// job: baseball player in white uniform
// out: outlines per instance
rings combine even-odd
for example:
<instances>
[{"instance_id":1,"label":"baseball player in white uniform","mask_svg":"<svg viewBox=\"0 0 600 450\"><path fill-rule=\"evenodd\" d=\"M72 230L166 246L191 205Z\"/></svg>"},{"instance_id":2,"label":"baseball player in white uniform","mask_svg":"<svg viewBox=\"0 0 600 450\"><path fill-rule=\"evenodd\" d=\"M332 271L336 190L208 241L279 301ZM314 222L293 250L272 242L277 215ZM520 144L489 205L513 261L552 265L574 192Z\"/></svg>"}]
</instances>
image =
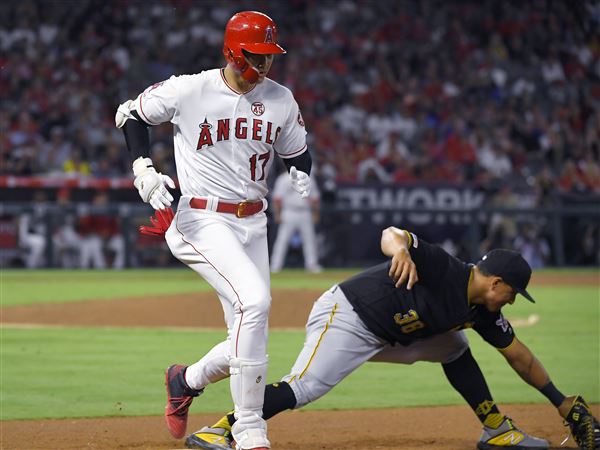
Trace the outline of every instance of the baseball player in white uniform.
<instances>
[{"instance_id":1,"label":"baseball player in white uniform","mask_svg":"<svg viewBox=\"0 0 600 450\"><path fill-rule=\"evenodd\" d=\"M268 314L271 302L266 220L267 175L275 154L282 158L289 172L292 185L301 196L309 196L311 160L306 144L304 123L296 101L288 89L267 78L275 54L282 54L286 51L277 44L277 27L271 18L259 12L248 11L235 14L226 25L223 52L228 64L225 68L204 71L199 74L176 76L148 88L134 100L129 100L119 106L116 116L117 127L123 128L129 150L137 159L133 162L134 184L144 201L152 204L159 217L174 199L167 189L176 187L171 178L155 171L149 156L148 127L169 121L173 123L175 160L182 195L175 215L165 235L172 254L193 269L214 287L222 304L228 332L227 340L217 345L195 364L170 366L165 373L168 398L165 415L169 430L176 439L185 436L188 410L193 398L201 394L207 385L229 377L237 421L233 432L239 449L263 450L270 448L262 413L267 367Z\"/></svg>"},{"instance_id":2,"label":"baseball player in white uniform","mask_svg":"<svg viewBox=\"0 0 600 450\"><path fill-rule=\"evenodd\" d=\"M300 232L304 257L304 264L307 271L318 272L322 270L318 262L315 226L319 218L319 208L320 194L316 184L312 184L309 198L302 198L291 185L290 178L287 173L282 173L277 178L274 185L272 196L275 220L279 224L271 258L271 272L279 272L283 268L288 247L294 232Z\"/></svg>"}]
</instances>

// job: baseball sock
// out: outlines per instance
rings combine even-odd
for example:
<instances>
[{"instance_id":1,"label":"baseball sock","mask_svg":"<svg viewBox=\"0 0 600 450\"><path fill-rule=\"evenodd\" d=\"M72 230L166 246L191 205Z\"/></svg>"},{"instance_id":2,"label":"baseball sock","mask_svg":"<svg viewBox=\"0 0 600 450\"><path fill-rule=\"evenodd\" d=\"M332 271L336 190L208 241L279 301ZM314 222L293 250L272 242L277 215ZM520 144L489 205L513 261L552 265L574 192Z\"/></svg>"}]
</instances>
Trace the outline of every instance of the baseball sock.
<instances>
[{"instance_id":1,"label":"baseball sock","mask_svg":"<svg viewBox=\"0 0 600 450\"><path fill-rule=\"evenodd\" d=\"M504 417L499 411L493 399L483 375L476 361L473 357L469 348L459 358L452 362L442 365L446 376L451 384L462 396L467 402L476 414L482 424L491 428L497 428L503 422Z\"/></svg>"},{"instance_id":2,"label":"baseball sock","mask_svg":"<svg viewBox=\"0 0 600 450\"><path fill-rule=\"evenodd\" d=\"M296 398L289 384L285 382L280 382L271 384L265 386L265 394L263 408L263 418L267 420L279 413L285 410L294 408L296 404ZM226 416L231 426L235 423L235 419L233 411Z\"/></svg>"}]
</instances>

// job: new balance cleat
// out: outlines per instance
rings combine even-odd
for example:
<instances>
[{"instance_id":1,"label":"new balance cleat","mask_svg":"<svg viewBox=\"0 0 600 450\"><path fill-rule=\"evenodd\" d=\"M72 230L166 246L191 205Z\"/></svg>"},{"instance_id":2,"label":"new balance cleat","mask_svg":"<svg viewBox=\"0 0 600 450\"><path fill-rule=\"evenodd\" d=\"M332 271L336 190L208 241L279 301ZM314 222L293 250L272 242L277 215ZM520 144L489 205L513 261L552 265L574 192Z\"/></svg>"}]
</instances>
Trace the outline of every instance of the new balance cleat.
<instances>
[{"instance_id":1,"label":"new balance cleat","mask_svg":"<svg viewBox=\"0 0 600 450\"><path fill-rule=\"evenodd\" d=\"M203 391L190 388L185 381L185 371L188 366L178 365L172 365L166 371L165 378L165 382L167 393L167 404L165 408L165 420L170 433L175 438L179 439L184 437L186 432L188 415L189 408L194 398L200 395Z\"/></svg>"},{"instance_id":2,"label":"new balance cleat","mask_svg":"<svg viewBox=\"0 0 600 450\"><path fill-rule=\"evenodd\" d=\"M515 426L509 417L505 417L503 421L498 428L492 428L484 426L483 432L477 444L478 450L546 450L550 447L548 441L531 436L521 430Z\"/></svg>"},{"instance_id":3,"label":"new balance cleat","mask_svg":"<svg viewBox=\"0 0 600 450\"><path fill-rule=\"evenodd\" d=\"M230 429L228 430L224 428L203 427L203 428L187 437L185 443L186 447L192 449L217 450L230 450L235 448L235 446Z\"/></svg>"}]
</instances>

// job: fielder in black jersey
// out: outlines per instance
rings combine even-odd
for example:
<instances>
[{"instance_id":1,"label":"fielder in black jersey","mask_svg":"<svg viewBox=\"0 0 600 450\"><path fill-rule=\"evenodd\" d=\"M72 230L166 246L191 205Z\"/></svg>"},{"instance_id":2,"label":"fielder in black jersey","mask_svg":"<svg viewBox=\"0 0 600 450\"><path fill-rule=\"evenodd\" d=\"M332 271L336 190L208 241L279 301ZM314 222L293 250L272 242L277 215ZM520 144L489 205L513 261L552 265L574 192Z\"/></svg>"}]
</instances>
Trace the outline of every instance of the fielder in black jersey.
<instances>
[{"instance_id":1,"label":"fielder in black jersey","mask_svg":"<svg viewBox=\"0 0 600 450\"><path fill-rule=\"evenodd\" d=\"M418 271L418 283L406 285L397 281L395 274L394 260L374 266L339 284L340 288L359 316L373 333L392 344L409 344L415 340L462 328L473 328L489 343L497 348L506 348L512 343L514 336L513 330L500 311L501 305L514 302L517 290L532 302L532 298L525 289L531 274L530 266L518 253L501 249L490 252L478 265L478 269L450 255L440 247L419 240L415 235L407 233L406 237L410 256ZM499 292L500 298L492 304L481 304L478 294L479 283L473 283L474 275L483 271L497 276L494 285L490 287L490 295ZM511 285L507 285L505 280L511 278Z\"/></svg>"},{"instance_id":2,"label":"fielder in black jersey","mask_svg":"<svg viewBox=\"0 0 600 450\"><path fill-rule=\"evenodd\" d=\"M542 450L550 447L547 441L529 435L515 426L511 419L501 414L490 393L484 377L469 348L462 328L472 328L488 342L499 350L522 379L537 389L549 399L569 425L576 441L582 450L600 450L600 427L581 396L565 397L552 383L545 369L528 348L518 340L510 324L501 313L502 306L514 303L518 293L533 303L534 298L526 291L531 275L531 268L519 253L503 249L492 250L475 265L466 263L450 255L440 247L427 243L408 231L390 227L382 232L381 249L391 260L368 269L331 288L316 301L308 319L306 342L290 373L279 382L266 386L263 416L265 420L286 409L299 408L319 398L366 361L382 361L408 364L418 361L440 362L452 386L465 398L483 425L483 432L477 444L478 449ZM206 427L187 437L186 444L189 448L216 450L233 448L230 429L235 420L231 412L211 427Z\"/></svg>"}]
</instances>

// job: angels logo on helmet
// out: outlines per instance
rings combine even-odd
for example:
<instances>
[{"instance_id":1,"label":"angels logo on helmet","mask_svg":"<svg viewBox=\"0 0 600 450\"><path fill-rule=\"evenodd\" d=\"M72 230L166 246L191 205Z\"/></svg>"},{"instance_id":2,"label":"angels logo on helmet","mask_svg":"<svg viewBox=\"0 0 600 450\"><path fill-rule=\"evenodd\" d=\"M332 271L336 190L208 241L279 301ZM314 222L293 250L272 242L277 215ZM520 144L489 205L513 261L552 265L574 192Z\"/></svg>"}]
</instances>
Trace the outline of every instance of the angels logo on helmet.
<instances>
[{"instance_id":1,"label":"angels logo on helmet","mask_svg":"<svg viewBox=\"0 0 600 450\"><path fill-rule=\"evenodd\" d=\"M273 30L271 26L269 26L266 28L265 37L265 43L273 43Z\"/></svg>"}]
</instances>

